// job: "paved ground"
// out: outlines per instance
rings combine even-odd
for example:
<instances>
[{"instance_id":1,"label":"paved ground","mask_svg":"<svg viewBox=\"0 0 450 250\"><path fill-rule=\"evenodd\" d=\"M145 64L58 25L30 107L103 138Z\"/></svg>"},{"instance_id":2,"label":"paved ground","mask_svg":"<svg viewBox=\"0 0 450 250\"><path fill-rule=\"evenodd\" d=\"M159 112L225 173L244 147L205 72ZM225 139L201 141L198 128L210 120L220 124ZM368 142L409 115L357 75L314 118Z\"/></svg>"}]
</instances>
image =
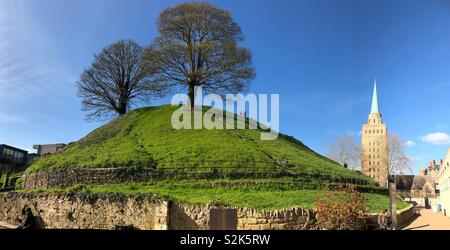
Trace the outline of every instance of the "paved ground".
<instances>
[{"instance_id":1,"label":"paved ground","mask_svg":"<svg viewBox=\"0 0 450 250\"><path fill-rule=\"evenodd\" d=\"M441 214L433 212L431 209L423 209L423 208L419 210L420 214L410 221L408 223L403 229L404 230L450 230L450 217L445 216Z\"/></svg>"},{"instance_id":2,"label":"paved ground","mask_svg":"<svg viewBox=\"0 0 450 250\"><path fill-rule=\"evenodd\" d=\"M4 222L0 221L0 229L13 229L17 227L18 226L14 225Z\"/></svg>"}]
</instances>

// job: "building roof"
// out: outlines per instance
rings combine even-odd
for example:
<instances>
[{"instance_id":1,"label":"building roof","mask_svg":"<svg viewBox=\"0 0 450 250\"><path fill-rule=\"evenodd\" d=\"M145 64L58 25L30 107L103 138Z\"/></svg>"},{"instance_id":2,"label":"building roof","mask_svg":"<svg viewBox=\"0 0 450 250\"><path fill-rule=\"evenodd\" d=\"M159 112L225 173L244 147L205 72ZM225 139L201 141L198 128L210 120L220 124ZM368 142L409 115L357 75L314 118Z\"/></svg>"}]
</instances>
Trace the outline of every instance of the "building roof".
<instances>
[{"instance_id":1,"label":"building roof","mask_svg":"<svg viewBox=\"0 0 450 250\"><path fill-rule=\"evenodd\" d=\"M0 144L0 148L8 148L15 151L20 151L26 153L28 153L28 151L18 148L5 144Z\"/></svg>"},{"instance_id":2,"label":"building roof","mask_svg":"<svg viewBox=\"0 0 450 250\"><path fill-rule=\"evenodd\" d=\"M373 95L372 100L371 113L379 113L379 109L377 93L376 82L376 80L374 80L374 84Z\"/></svg>"},{"instance_id":3,"label":"building roof","mask_svg":"<svg viewBox=\"0 0 450 250\"><path fill-rule=\"evenodd\" d=\"M431 185L432 188L435 188L435 183L432 177L430 176L425 176L405 175L394 175L394 180L396 184L396 188L399 190L412 190L417 189L421 190L427 182Z\"/></svg>"}]
</instances>

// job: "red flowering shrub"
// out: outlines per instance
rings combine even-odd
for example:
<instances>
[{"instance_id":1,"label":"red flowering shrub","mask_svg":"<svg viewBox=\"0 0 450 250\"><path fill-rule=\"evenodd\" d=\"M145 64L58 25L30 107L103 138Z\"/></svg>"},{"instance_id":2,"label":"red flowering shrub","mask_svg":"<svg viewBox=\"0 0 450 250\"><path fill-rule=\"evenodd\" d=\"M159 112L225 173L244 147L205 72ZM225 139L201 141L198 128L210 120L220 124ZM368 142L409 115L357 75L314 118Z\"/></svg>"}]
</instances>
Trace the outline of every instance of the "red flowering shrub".
<instances>
[{"instance_id":1,"label":"red flowering shrub","mask_svg":"<svg viewBox=\"0 0 450 250\"><path fill-rule=\"evenodd\" d=\"M320 228L325 229L341 230L352 229L360 229L364 228L365 222L364 218L368 211L367 202L367 198L362 194L357 191L353 185L337 184L339 185L331 185L325 192L325 194L317 199L317 208L316 206L318 224Z\"/></svg>"}]
</instances>

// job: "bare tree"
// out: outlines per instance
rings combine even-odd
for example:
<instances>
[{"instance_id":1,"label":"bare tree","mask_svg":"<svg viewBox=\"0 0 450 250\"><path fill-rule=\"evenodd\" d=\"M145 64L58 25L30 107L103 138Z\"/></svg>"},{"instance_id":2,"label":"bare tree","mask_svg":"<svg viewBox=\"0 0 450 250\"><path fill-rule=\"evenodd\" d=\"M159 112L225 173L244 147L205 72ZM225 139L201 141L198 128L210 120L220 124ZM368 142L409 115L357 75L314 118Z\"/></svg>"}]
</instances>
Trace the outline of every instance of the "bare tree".
<instances>
[{"instance_id":1,"label":"bare tree","mask_svg":"<svg viewBox=\"0 0 450 250\"><path fill-rule=\"evenodd\" d=\"M407 146L407 142L399 136L395 134L388 134L388 170L389 175L395 174L399 174L412 173L411 164L412 162L410 158L406 155L405 150Z\"/></svg>"},{"instance_id":2,"label":"bare tree","mask_svg":"<svg viewBox=\"0 0 450 250\"><path fill-rule=\"evenodd\" d=\"M342 165L346 164L353 170L361 168L361 145L352 136L348 135L346 136L339 137L334 141L328 143L326 149L326 156ZM389 175L394 174L412 173L411 164L411 159L407 156L405 152L407 144L406 141L396 134L388 134L388 152L387 161Z\"/></svg>"},{"instance_id":3,"label":"bare tree","mask_svg":"<svg viewBox=\"0 0 450 250\"><path fill-rule=\"evenodd\" d=\"M121 40L105 48L98 54L94 56L94 61L90 67L85 69L77 83L78 92L78 96L82 98L82 110L88 112L87 117L89 120L106 118L117 115L123 115L127 113L132 106L138 101L146 102L154 97L162 96L164 90L159 88L157 84L149 84L146 80L146 76L141 61L144 49L134 41L130 40Z\"/></svg>"},{"instance_id":4,"label":"bare tree","mask_svg":"<svg viewBox=\"0 0 450 250\"><path fill-rule=\"evenodd\" d=\"M146 50L144 55L147 71L151 76L152 82L161 84L165 86L178 86L187 89L192 108L194 105L195 87L201 86L205 92L214 93L221 95L228 93L236 93L245 89L249 85L249 80L255 77L255 71L252 65L251 53L247 48L239 47L237 42L243 40L241 29L233 20L229 12L215 7L207 3L185 3L166 9L160 14L158 22L159 36Z\"/></svg>"},{"instance_id":5,"label":"bare tree","mask_svg":"<svg viewBox=\"0 0 450 250\"><path fill-rule=\"evenodd\" d=\"M326 156L331 159L337 162L343 166L347 165L350 169L354 170L360 168L360 161L361 149L359 144L354 140L352 136L348 135L339 137L334 141L328 143L326 147Z\"/></svg>"}]
</instances>

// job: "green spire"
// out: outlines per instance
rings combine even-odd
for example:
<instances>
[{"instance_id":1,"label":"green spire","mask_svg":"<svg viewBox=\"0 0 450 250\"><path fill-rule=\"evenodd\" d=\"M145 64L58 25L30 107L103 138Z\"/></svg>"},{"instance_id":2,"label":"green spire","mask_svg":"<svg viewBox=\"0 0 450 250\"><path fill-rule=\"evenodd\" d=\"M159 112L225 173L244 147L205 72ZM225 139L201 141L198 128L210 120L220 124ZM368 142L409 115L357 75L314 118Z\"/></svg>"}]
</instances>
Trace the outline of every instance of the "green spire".
<instances>
[{"instance_id":1,"label":"green spire","mask_svg":"<svg viewBox=\"0 0 450 250\"><path fill-rule=\"evenodd\" d=\"M376 78L374 81L374 85L373 96L372 100L371 113L379 113L378 99L377 97L376 80Z\"/></svg>"}]
</instances>

